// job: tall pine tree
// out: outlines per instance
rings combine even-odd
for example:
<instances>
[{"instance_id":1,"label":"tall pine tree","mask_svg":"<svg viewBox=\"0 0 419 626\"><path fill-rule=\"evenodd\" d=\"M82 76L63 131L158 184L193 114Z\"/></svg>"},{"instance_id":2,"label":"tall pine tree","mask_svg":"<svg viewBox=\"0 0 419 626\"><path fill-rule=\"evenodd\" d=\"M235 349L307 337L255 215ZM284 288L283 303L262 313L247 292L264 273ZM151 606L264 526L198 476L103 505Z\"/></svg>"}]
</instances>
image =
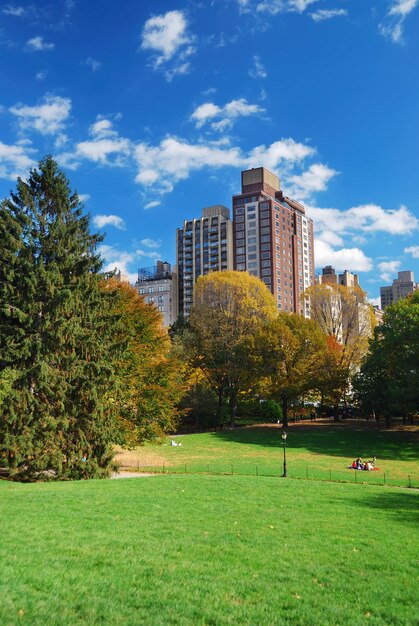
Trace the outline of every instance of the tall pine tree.
<instances>
[{"instance_id":1,"label":"tall pine tree","mask_svg":"<svg viewBox=\"0 0 419 626\"><path fill-rule=\"evenodd\" d=\"M113 293L100 288L101 259L95 250L101 236L89 233L89 217L84 215L77 193L71 192L68 180L51 157L46 157L25 181L18 179L17 190L0 205L0 244L3 254L3 262L0 268L0 439L0 465L8 466L12 477L31 479L55 478L62 479L107 475L111 466L113 441L117 424L109 398L113 388L112 351L122 349L112 345L112 329L119 319L111 312Z\"/></svg>"}]
</instances>

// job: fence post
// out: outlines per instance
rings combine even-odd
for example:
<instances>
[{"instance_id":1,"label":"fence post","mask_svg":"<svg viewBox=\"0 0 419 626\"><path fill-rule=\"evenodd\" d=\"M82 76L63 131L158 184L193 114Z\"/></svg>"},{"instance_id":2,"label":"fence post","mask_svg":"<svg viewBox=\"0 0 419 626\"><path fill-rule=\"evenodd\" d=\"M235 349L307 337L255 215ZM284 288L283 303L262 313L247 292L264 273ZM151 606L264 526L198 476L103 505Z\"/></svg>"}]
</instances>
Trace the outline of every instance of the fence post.
<instances>
[{"instance_id":1,"label":"fence post","mask_svg":"<svg viewBox=\"0 0 419 626\"><path fill-rule=\"evenodd\" d=\"M408 477L409 485L408 485L410 489L412 487L411 480L411 476L409 473Z\"/></svg>"},{"instance_id":2,"label":"fence post","mask_svg":"<svg viewBox=\"0 0 419 626\"><path fill-rule=\"evenodd\" d=\"M256 476L259 476L258 465L256 465Z\"/></svg>"},{"instance_id":3,"label":"fence post","mask_svg":"<svg viewBox=\"0 0 419 626\"><path fill-rule=\"evenodd\" d=\"M386 482L386 473L384 470L383 477L383 483L385 486Z\"/></svg>"}]
</instances>

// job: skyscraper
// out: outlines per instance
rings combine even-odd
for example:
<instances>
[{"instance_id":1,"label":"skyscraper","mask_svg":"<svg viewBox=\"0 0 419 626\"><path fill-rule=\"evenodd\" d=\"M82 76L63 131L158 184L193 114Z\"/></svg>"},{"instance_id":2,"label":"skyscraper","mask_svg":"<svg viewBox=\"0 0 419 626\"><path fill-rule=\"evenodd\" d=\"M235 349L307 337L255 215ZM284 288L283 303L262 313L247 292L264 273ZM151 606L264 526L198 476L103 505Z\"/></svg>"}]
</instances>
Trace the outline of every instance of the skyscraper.
<instances>
[{"instance_id":1,"label":"skyscraper","mask_svg":"<svg viewBox=\"0 0 419 626\"><path fill-rule=\"evenodd\" d=\"M281 190L279 178L263 167L242 171L242 185L241 194L233 195L233 223L234 269L241 271L245 270L261 279L273 293L279 309L283 311L296 312L309 316L309 302L303 303L301 299L301 293L314 282L313 222L306 216L304 207L299 203L285 196Z\"/></svg>"},{"instance_id":2,"label":"skyscraper","mask_svg":"<svg viewBox=\"0 0 419 626\"><path fill-rule=\"evenodd\" d=\"M191 308L193 299L193 287L198 277L212 271L233 270L232 245L232 226L229 209L221 205L215 205L203 209L201 218L184 221L183 228L177 228L177 246L176 253L178 277L178 307L179 313L187 317Z\"/></svg>"}]
</instances>

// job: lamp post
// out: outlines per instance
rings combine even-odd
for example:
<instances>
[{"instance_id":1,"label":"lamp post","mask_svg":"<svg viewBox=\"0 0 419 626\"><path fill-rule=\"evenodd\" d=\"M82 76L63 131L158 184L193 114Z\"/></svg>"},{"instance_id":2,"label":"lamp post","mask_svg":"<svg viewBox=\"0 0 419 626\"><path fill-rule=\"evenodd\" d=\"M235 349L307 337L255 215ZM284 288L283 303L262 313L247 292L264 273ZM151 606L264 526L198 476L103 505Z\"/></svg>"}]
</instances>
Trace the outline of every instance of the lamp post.
<instances>
[{"instance_id":1,"label":"lamp post","mask_svg":"<svg viewBox=\"0 0 419 626\"><path fill-rule=\"evenodd\" d=\"M287 434L285 430L283 430L281 437L282 437L283 445L284 460L283 465L283 473L282 477L286 478L287 476L287 472L286 453L286 446Z\"/></svg>"}]
</instances>

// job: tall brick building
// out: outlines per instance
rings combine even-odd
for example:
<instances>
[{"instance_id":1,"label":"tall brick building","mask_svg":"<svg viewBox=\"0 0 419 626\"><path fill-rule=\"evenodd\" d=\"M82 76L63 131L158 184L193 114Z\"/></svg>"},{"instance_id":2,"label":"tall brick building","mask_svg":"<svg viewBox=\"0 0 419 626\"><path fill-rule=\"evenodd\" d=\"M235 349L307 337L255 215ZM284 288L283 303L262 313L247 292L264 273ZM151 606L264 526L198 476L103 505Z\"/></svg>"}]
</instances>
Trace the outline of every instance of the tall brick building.
<instances>
[{"instance_id":1,"label":"tall brick building","mask_svg":"<svg viewBox=\"0 0 419 626\"><path fill-rule=\"evenodd\" d=\"M299 313L309 316L309 304L301 302L301 295L305 289L314 283L313 221L306 216L304 207L299 203L285 196L281 190L279 178L265 168L260 167L242 172L242 186L241 193L233 196L233 247L234 269L247 272L260 278L266 284L273 294L280 310Z\"/></svg>"}]
</instances>

